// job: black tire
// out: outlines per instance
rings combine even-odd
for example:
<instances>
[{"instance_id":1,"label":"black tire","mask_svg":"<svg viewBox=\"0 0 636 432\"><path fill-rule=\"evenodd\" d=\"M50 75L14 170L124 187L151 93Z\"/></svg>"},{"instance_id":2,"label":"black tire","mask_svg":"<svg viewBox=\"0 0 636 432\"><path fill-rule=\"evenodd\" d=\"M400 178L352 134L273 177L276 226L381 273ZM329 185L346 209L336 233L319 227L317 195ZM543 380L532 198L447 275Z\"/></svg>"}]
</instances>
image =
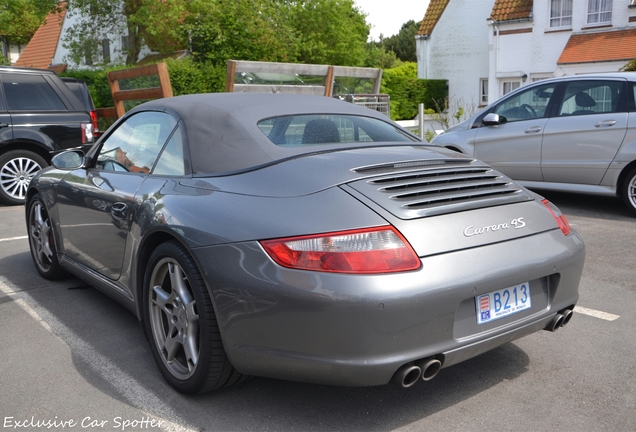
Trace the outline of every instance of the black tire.
<instances>
[{"instance_id":1,"label":"black tire","mask_svg":"<svg viewBox=\"0 0 636 432\"><path fill-rule=\"evenodd\" d=\"M628 174L625 178L622 184L621 189L621 194L624 201L628 208L636 215L636 168L633 168Z\"/></svg>"},{"instance_id":2,"label":"black tire","mask_svg":"<svg viewBox=\"0 0 636 432\"><path fill-rule=\"evenodd\" d=\"M246 378L232 367L225 353L211 299L198 267L186 249L177 242L167 242L158 246L150 256L145 275L143 300L144 308L144 328L155 360L165 379L179 392L189 394L207 392L234 384Z\"/></svg>"},{"instance_id":3,"label":"black tire","mask_svg":"<svg viewBox=\"0 0 636 432\"><path fill-rule=\"evenodd\" d=\"M35 194L30 200L28 204L27 221L27 228L31 255L37 270L45 279L54 280L61 278L67 274L61 267L58 260L53 230L49 215L45 205L39 194Z\"/></svg>"},{"instance_id":4,"label":"black tire","mask_svg":"<svg viewBox=\"0 0 636 432\"><path fill-rule=\"evenodd\" d=\"M47 162L39 154L26 150L12 150L0 155L0 201L10 205L19 205L25 203L26 193L29 183L33 176L40 170L48 166Z\"/></svg>"}]
</instances>

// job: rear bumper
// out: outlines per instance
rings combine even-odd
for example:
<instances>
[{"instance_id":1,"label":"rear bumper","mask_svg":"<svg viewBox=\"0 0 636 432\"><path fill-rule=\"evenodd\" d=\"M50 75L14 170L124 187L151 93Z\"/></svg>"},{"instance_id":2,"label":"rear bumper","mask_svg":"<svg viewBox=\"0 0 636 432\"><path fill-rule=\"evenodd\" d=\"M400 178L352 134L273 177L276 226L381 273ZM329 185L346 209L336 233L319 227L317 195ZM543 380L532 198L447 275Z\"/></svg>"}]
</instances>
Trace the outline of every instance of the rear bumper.
<instances>
[{"instance_id":1,"label":"rear bumper","mask_svg":"<svg viewBox=\"0 0 636 432\"><path fill-rule=\"evenodd\" d=\"M355 386L386 385L400 366L412 361L436 355L444 358L443 367L447 367L544 328L559 310L576 304L585 254L584 244L576 232L566 237L557 229L543 233L491 245L423 258L421 268L417 271L388 275L342 275L284 269L274 264L255 242L195 249L195 256L202 269L214 300L225 349L234 367L244 374L316 383ZM528 281L537 298L531 309L481 326L477 325L474 310L475 296Z\"/></svg>"}]
</instances>

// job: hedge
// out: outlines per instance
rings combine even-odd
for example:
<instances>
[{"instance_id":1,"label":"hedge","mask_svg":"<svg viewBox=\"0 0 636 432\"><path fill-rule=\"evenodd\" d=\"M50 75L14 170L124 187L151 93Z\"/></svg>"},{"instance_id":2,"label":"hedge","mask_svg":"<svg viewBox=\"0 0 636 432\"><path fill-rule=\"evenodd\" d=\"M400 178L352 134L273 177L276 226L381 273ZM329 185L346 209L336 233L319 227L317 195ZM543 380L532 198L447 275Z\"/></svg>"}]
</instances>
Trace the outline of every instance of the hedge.
<instances>
[{"instance_id":1,"label":"hedge","mask_svg":"<svg viewBox=\"0 0 636 432\"><path fill-rule=\"evenodd\" d=\"M412 119L418 114L418 104L423 103L426 109L436 107L436 103L442 105L448 94L448 89L446 80L425 80L417 78L417 64L409 62L396 68L384 70L382 79L381 92L390 95L391 118L394 120L403 120Z\"/></svg>"}]
</instances>

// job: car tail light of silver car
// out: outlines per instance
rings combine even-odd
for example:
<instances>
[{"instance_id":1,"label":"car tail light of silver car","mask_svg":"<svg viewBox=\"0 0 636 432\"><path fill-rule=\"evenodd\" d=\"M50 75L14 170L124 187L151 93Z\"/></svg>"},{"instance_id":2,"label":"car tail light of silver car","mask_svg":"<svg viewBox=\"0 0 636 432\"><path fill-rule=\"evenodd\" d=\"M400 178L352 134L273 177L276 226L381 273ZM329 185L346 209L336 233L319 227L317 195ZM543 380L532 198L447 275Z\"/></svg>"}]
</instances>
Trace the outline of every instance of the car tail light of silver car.
<instances>
[{"instance_id":1,"label":"car tail light of silver car","mask_svg":"<svg viewBox=\"0 0 636 432\"><path fill-rule=\"evenodd\" d=\"M562 234L567 235L571 232L571 228L565 216L556 205L545 199L541 201L544 205L550 212L557 222L559 229L564 233Z\"/></svg>"},{"instance_id":2,"label":"car tail light of silver car","mask_svg":"<svg viewBox=\"0 0 636 432\"><path fill-rule=\"evenodd\" d=\"M261 245L274 261L283 267L306 270L342 273L354 273L365 274L398 272L418 269L422 263L408 242L395 228L388 226L329 233L309 236L303 236L261 241Z\"/></svg>"}]
</instances>

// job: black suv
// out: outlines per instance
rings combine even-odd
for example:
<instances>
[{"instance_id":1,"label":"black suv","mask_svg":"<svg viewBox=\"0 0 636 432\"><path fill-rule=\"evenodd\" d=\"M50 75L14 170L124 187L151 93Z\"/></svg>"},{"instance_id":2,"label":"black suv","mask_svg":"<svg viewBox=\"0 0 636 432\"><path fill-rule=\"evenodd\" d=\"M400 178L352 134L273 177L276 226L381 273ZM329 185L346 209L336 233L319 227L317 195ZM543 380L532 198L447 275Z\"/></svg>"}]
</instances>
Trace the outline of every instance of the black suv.
<instances>
[{"instance_id":1,"label":"black suv","mask_svg":"<svg viewBox=\"0 0 636 432\"><path fill-rule=\"evenodd\" d=\"M37 171L49 165L52 154L60 150L92 143L97 131L97 117L94 110L92 100L84 82L72 79L61 79L53 71L10 67L0 67L0 201L9 204L22 204L30 180Z\"/></svg>"}]
</instances>

